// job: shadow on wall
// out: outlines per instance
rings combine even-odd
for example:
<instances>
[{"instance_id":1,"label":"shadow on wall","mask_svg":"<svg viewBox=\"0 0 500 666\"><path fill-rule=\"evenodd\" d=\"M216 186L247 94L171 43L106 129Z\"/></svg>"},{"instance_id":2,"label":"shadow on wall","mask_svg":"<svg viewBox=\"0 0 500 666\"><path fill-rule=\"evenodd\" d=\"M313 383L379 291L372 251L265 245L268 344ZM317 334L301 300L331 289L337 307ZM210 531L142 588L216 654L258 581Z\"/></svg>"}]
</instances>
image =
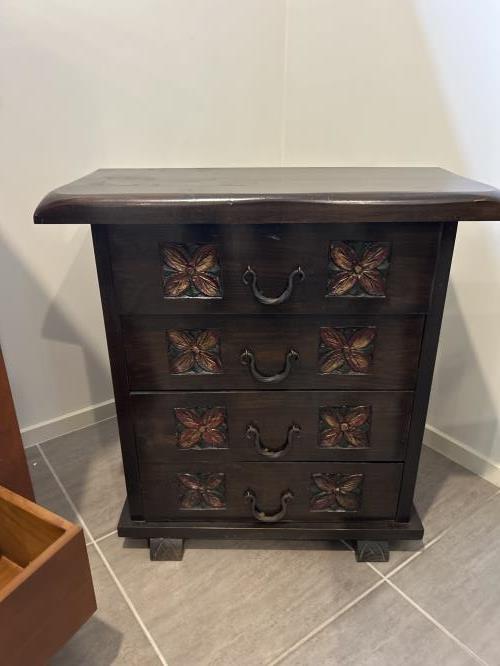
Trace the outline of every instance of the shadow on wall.
<instances>
[{"instance_id":1,"label":"shadow on wall","mask_svg":"<svg viewBox=\"0 0 500 666\"><path fill-rule=\"evenodd\" d=\"M49 305L41 332L43 338L59 342L78 346L82 351L86 373L86 382L92 405L103 400L103 387L109 387L108 398L113 394L110 385L110 370L108 362L103 363L94 351L86 337L73 321L68 318L59 304L74 301L79 302L86 299L89 310L95 305L99 312L98 317L102 320L100 299L97 289L97 279L95 265L93 258L93 249L90 249L92 263L89 269L89 243L91 246L91 236L89 227L79 227L77 233L78 241L78 250L55 296Z\"/></svg>"},{"instance_id":2,"label":"shadow on wall","mask_svg":"<svg viewBox=\"0 0 500 666\"><path fill-rule=\"evenodd\" d=\"M439 348L431 396L428 418L429 424L469 446L484 456L492 458L491 453L495 448L495 442L499 434L498 414L478 357L478 344L472 338L467 326L467 321L462 311L453 282L450 282L448 290Z\"/></svg>"},{"instance_id":3,"label":"shadow on wall","mask_svg":"<svg viewBox=\"0 0 500 666\"><path fill-rule=\"evenodd\" d=\"M25 259L0 238L0 273L3 277L2 293L3 312L1 329L13 392L20 421L25 426L47 419L47 407L52 406L52 415L56 418L67 412L110 399L112 393L109 367L106 356L98 354L99 347L103 347L103 326L88 228L78 228L71 241L62 240L60 246L48 260L55 261L57 256L61 256L61 263L65 265L69 253L72 258L56 294L52 297L43 287L43 282L28 265ZM37 233L45 229L36 229L33 234L35 243ZM66 346L79 348L81 355ZM101 326L88 326L97 321ZM42 402L41 409L37 408L36 402ZM44 242L39 247L42 254ZM36 400L41 394L43 401Z\"/></svg>"}]
</instances>

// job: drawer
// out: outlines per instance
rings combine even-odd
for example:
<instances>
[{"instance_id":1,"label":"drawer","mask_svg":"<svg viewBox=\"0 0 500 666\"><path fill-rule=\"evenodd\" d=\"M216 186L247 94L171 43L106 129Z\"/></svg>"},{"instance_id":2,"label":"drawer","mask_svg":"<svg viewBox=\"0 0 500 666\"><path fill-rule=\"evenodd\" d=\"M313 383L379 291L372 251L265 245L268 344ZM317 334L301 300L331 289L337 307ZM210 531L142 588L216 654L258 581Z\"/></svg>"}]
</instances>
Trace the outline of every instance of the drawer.
<instances>
[{"instance_id":1,"label":"drawer","mask_svg":"<svg viewBox=\"0 0 500 666\"><path fill-rule=\"evenodd\" d=\"M231 392L136 394L132 398L134 424L138 454L141 464L173 462L192 464L203 462L229 463L233 461L246 461L265 462L331 460L343 461L400 460L404 457L413 393L405 391L397 392L375 391L371 392L273 391L251 392Z\"/></svg>"},{"instance_id":2,"label":"drawer","mask_svg":"<svg viewBox=\"0 0 500 666\"><path fill-rule=\"evenodd\" d=\"M108 227L113 276L119 309L123 314L216 313L362 313L422 313L427 312L441 225L430 223L424 225L404 224L381 224L319 224L217 226L213 225L145 226L124 225Z\"/></svg>"},{"instance_id":3,"label":"drawer","mask_svg":"<svg viewBox=\"0 0 500 666\"><path fill-rule=\"evenodd\" d=\"M247 318L239 316L227 317L138 317L122 317L124 343L126 351L130 387L132 391L166 390L269 389L283 388L310 389L412 389L415 382L424 317L417 316L345 317L340 316L304 317L275 317Z\"/></svg>"},{"instance_id":4,"label":"drawer","mask_svg":"<svg viewBox=\"0 0 500 666\"><path fill-rule=\"evenodd\" d=\"M293 521L324 522L366 518L391 519L395 514L403 465L399 463L283 463L278 464L264 463L234 463L227 465L208 463L201 465L150 465L143 468L143 492L145 519L156 521L168 519L188 520L219 519L248 519L253 522L274 522Z\"/></svg>"}]
</instances>

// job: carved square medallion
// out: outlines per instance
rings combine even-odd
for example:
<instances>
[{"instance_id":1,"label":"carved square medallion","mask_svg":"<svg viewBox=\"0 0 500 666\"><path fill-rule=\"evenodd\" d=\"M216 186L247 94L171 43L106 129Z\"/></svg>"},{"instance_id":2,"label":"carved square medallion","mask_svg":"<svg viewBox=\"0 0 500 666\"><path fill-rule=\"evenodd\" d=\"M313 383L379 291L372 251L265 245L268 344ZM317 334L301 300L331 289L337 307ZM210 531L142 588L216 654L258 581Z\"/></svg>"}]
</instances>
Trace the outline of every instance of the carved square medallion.
<instances>
[{"instance_id":1,"label":"carved square medallion","mask_svg":"<svg viewBox=\"0 0 500 666\"><path fill-rule=\"evenodd\" d=\"M188 510L219 509L226 509L226 504L225 473L181 473L176 475L178 483L178 492L177 499L180 508Z\"/></svg>"},{"instance_id":2,"label":"carved square medallion","mask_svg":"<svg viewBox=\"0 0 500 666\"><path fill-rule=\"evenodd\" d=\"M225 407L197 407L195 408L173 408L177 426L177 447L184 450L228 449L227 442L227 416Z\"/></svg>"},{"instance_id":3,"label":"carved square medallion","mask_svg":"<svg viewBox=\"0 0 500 666\"><path fill-rule=\"evenodd\" d=\"M324 511L339 512L358 511L361 506L361 498L364 474L321 473L311 475L310 498L310 511Z\"/></svg>"},{"instance_id":4,"label":"carved square medallion","mask_svg":"<svg viewBox=\"0 0 500 666\"><path fill-rule=\"evenodd\" d=\"M160 253L162 264L163 294L165 298L201 298L210 299L222 297L221 274L221 269L216 247L212 245L189 245L177 243L166 243L160 245Z\"/></svg>"},{"instance_id":5,"label":"carved square medallion","mask_svg":"<svg viewBox=\"0 0 500 666\"><path fill-rule=\"evenodd\" d=\"M202 374L219 374L223 373L220 349L220 335L218 331L212 330L167 330L169 371L173 374L185 375Z\"/></svg>"},{"instance_id":6,"label":"carved square medallion","mask_svg":"<svg viewBox=\"0 0 500 666\"><path fill-rule=\"evenodd\" d=\"M389 267L390 244L386 242L348 241L331 241L329 253L327 297L375 297L382 298L386 296L386 280Z\"/></svg>"},{"instance_id":7,"label":"carved square medallion","mask_svg":"<svg viewBox=\"0 0 500 666\"><path fill-rule=\"evenodd\" d=\"M339 448L343 449L356 448L368 448L370 444L371 406L347 406L326 406L320 408L319 421L319 447L324 448Z\"/></svg>"},{"instance_id":8,"label":"carved square medallion","mask_svg":"<svg viewBox=\"0 0 500 666\"><path fill-rule=\"evenodd\" d=\"M352 375L363 374L368 374L372 365L376 334L376 327L354 328L344 328L320 327L319 368L320 374L348 374Z\"/></svg>"}]
</instances>

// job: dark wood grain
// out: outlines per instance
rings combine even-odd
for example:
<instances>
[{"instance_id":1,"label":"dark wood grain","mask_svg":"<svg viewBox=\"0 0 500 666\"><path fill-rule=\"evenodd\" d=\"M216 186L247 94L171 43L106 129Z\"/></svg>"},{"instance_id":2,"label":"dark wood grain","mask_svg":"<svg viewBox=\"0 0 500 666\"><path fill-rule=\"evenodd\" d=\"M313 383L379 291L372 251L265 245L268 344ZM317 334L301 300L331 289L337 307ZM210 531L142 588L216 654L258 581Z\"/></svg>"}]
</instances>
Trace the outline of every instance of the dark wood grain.
<instances>
[{"instance_id":1,"label":"dark wood grain","mask_svg":"<svg viewBox=\"0 0 500 666\"><path fill-rule=\"evenodd\" d=\"M0 347L0 485L9 489L30 499L34 499L33 490L14 405L7 374L2 352Z\"/></svg>"},{"instance_id":2,"label":"dark wood grain","mask_svg":"<svg viewBox=\"0 0 500 666\"><path fill-rule=\"evenodd\" d=\"M166 390L273 389L411 389L414 384L418 362L423 318L418 316L400 317L274 317L260 318L230 317L200 317L195 320L197 329L218 331L220 338L220 352L222 363L222 372L218 374L172 374L170 370L166 334L168 330L188 330L193 324L192 317L122 317L123 337L126 351L130 386L133 391ZM368 374L360 375L319 374L320 327L332 325L339 327L376 326L376 336L372 367ZM258 367L266 374L278 373L282 369L288 349L296 349L300 359L294 363L288 378L279 384L265 384L257 382L240 360L242 352L246 347L255 354Z\"/></svg>"},{"instance_id":3,"label":"dark wood grain","mask_svg":"<svg viewBox=\"0 0 500 666\"><path fill-rule=\"evenodd\" d=\"M140 490L139 474L135 444L135 435L133 429L126 362L123 344L121 324L117 308L109 256L107 235L104 227L94 226L92 230L94 249L104 320L115 400L127 491L131 513L134 518L140 518L142 514L142 498Z\"/></svg>"},{"instance_id":4,"label":"dark wood grain","mask_svg":"<svg viewBox=\"0 0 500 666\"><path fill-rule=\"evenodd\" d=\"M420 540L423 536L423 526L414 506L409 521L399 522L395 520L353 519L326 522L289 521L272 525L268 525L246 520L225 520L221 518L214 520L199 517L193 521L179 520L157 521L135 521L131 519L127 501L125 503L118 524L118 536L139 539L154 537L180 538L233 539L250 540L255 539L270 540L279 539L300 540L311 539L316 540L339 539ZM265 542L261 545L265 549Z\"/></svg>"},{"instance_id":5,"label":"dark wood grain","mask_svg":"<svg viewBox=\"0 0 500 666\"><path fill-rule=\"evenodd\" d=\"M35 223L141 224L151 223L170 224L209 223L232 224L268 222L292 223L307 220L329 222L389 222L500 219L500 195L498 191L484 184L462 178L448 171L432 168L285 168L184 169L102 169L50 193L40 204L35 213Z\"/></svg>"},{"instance_id":6,"label":"dark wood grain","mask_svg":"<svg viewBox=\"0 0 500 666\"><path fill-rule=\"evenodd\" d=\"M322 462L297 464L282 462L278 464L268 463L234 463L228 464L205 463L200 466L195 464L143 465L141 477L144 485L144 508L146 520L161 520L172 518L183 520L205 519L209 517L227 519L248 519L253 522L251 507L245 499L245 490L250 489L255 493L260 510L274 514L280 505L280 499L283 492L290 490L294 497L287 507L286 520L304 520L315 522L370 518L379 519L395 518L402 468L400 463L340 463ZM363 474L363 483L360 507L355 511L312 511L310 507L312 474ZM224 474L224 508L183 509L180 504L178 474L199 474L200 470L204 474Z\"/></svg>"},{"instance_id":7,"label":"dark wood grain","mask_svg":"<svg viewBox=\"0 0 500 666\"><path fill-rule=\"evenodd\" d=\"M186 314L245 313L269 315L275 313L422 313L427 311L435 261L439 225L430 223L424 226L413 224L390 225L350 224L245 225L237 227L205 225L179 226L118 226L109 228L109 239L114 282L120 311L124 314ZM382 242L390 244L390 260L386 284L386 298L357 297L328 297L330 243L337 240ZM212 245L216 248L221 268L222 298L163 298L160 247L169 242L187 245ZM285 289L288 275L299 266L304 271L304 280L295 282L291 298L280 305L263 305L256 300L249 286L243 283L242 277L249 266L256 272L260 291L273 298Z\"/></svg>"},{"instance_id":8,"label":"dark wood grain","mask_svg":"<svg viewBox=\"0 0 500 666\"><path fill-rule=\"evenodd\" d=\"M135 537L179 539L202 536L253 538L343 538L382 541L394 538L422 538L422 525L411 507L457 220L500 219L500 193L495 189L435 168L254 168L250 169L203 169L101 170L49 194L35 212L36 223L92 223L129 497L118 534Z\"/></svg>"},{"instance_id":9,"label":"dark wood grain","mask_svg":"<svg viewBox=\"0 0 500 666\"><path fill-rule=\"evenodd\" d=\"M389 555L389 545L387 541L373 540L357 540L355 549L356 557L356 561L361 562L388 562L390 558Z\"/></svg>"},{"instance_id":10,"label":"dark wood grain","mask_svg":"<svg viewBox=\"0 0 500 666\"><path fill-rule=\"evenodd\" d=\"M412 404L413 394L407 391L395 392L376 391L366 392L278 391L268 392L252 391L248 392L195 392L151 394L135 394L132 398L138 456L142 464L167 463L171 462L193 464L204 462L265 461L265 457L257 452L252 439L247 436L248 425L252 424L259 429L265 445L272 449L281 446L286 440L287 432L293 423L300 427L300 433L280 460L289 461L363 461L404 460L408 427ZM371 421L369 431L368 448L321 448L319 432L320 409L333 405L368 405L371 409ZM221 407L226 412L226 426L224 448L182 449L179 445L175 409L193 409L202 407Z\"/></svg>"},{"instance_id":11,"label":"dark wood grain","mask_svg":"<svg viewBox=\"0 0 500 666\"><path fill-rule=\"evenodd\" d=\"M413 410L411 421L407 454L398 507L398 519L407 520L410 515L414 492L430 394L445 301L457 227L457 223L449 223L443 226L436 267L431 309L430 313L426 318Z\"/></svg>"},{"instance_id":12,"label":"dark wood grain","mask_svg":"<svg viewBox=\"0 0 500 666\"><path fill-rule=\"evenodd\" d=\"M150 557L151 561L180 561L183 559L184 547L184 541L181 539L173 539L163 538L149 538Z\"/></svg>"}]
</instances>

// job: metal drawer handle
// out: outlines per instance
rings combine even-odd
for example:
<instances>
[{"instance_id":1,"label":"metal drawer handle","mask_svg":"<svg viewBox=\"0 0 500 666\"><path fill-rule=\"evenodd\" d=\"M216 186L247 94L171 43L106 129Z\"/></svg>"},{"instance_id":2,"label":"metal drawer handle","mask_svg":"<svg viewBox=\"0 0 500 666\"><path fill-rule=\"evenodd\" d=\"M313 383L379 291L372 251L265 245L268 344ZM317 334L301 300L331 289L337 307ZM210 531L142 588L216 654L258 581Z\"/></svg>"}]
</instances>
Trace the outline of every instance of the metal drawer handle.
<instances>
[{"instance_id":1,"label":"metal drawer handle","mask_svg":"<svg viewBox=\"0 0 500 666\"><path fill-rule=\"evenodd\" d=\"M257 283L257 276L254 270L249 265L241 278L246 286L251 282L251 289L256 300L265 305L278 305L287 301L292 294L294 286L294 280L296 276L301 281L305 280L305 275L300 265L289 274L287 282L287 286L280 296L273 298L265 296L260 290Z\"/></svg>"},{"instance_id":2,"label":"metal drawer handle","mask_svg":"<svg viewBox=\"0 0 500 666\"><path fill-rule=\"evenodd\" d=\"M256 451L261 455L271 458L278 458L284 455L293 442L294 436L301 432L300 426L293 424L289 427L287 437L285 442L281 447L274 449L270 449L263 445L261 438L259 429L252 424L248 424L246 432L246 437L249 439L253 439Z\"/></svg>"},{"instance_id":3,"label":"metal drawer handle","mask_svg":"<svg viewBox=\"0 0 500 666\"><path fill-rule=\"evenodd\" d=\"M285 517L287 509L287 505L292 501L294 497L293 493L289 490L282 493L280 501L281 508L274 514L267 514L259 509L257 506L257 501L255 492L251 489L247 489L244 494L244 499L250 503L252 510L253 517L260 522L269 523L274 523L280 521Z\"/></svg>"},{"instance_id":4,"label":"metal drawer handle","mask_svg":"<svg viewBox=\"0 0 500 666\"><path fill-rule=\"evenodd\" d=\"M245 348L240 357L240 360L243 365L249 366L250 372L255 380L264 383L278 383L287 378L291 370L292 362L299 360L299 354L293 349L291 349L287 352L286 357L285 365L282 371L273 375L263 375L256 367L255 357L252 351Z\"/></svg>"}]
</instances>

